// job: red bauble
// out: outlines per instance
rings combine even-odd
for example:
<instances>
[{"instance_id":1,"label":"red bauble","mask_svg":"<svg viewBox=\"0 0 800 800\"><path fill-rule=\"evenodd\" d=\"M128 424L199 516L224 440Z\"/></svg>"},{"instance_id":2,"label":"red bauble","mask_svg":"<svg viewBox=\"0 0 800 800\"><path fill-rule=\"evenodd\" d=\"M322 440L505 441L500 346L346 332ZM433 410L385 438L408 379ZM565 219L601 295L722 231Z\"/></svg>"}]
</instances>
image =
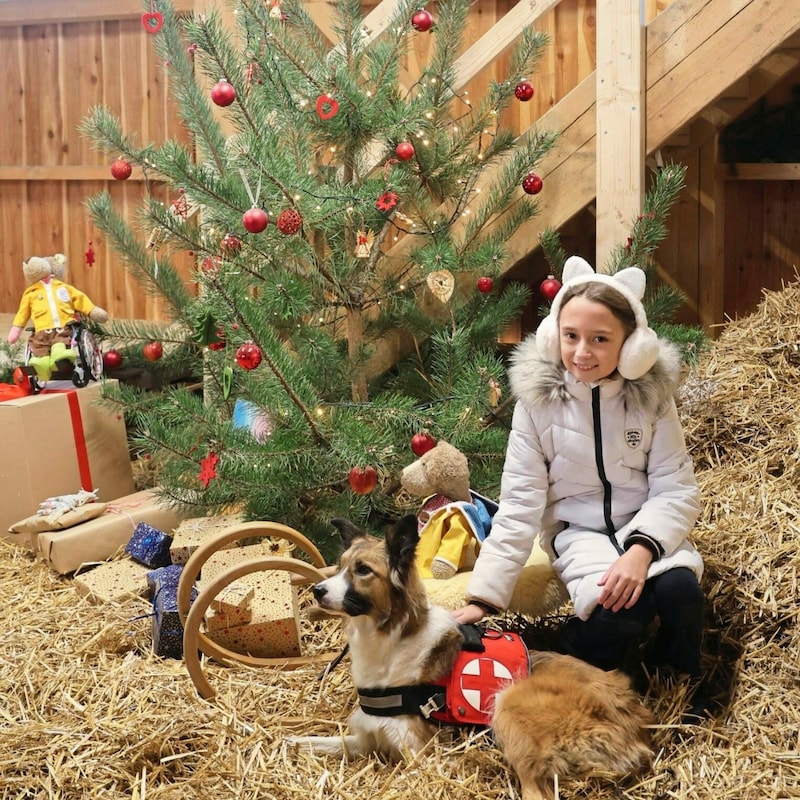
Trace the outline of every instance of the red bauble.
<instances>
[{"instance_id":1,"label":"red bauble","mask_svg":"<svg viewBox=\"0 0 800 800\"><path fill-rule=\"evenodd\" d=\"M132 165L126 160L122 158L117 158L111 165L110 170L113 178L120 181L128 179L132 173Z\"/></svg>"},{"instance_id":2,"label":"red bauble","mask_svg":"<svg viewBox=\"0 0 800 800\"><path fill-rule=\"evenodd\" d=\"M561 288L562 284L556 279L554 275L550 274L541 282L539 289L544 298L549 301L553 300Z\"/></svg>"},{"instance_id":3,"label":"red bauble","mask_svg":"<svg viewBox=\"0 0 800 800\"><path fill-rule=\"evenodd\" d=\"M229 255L235 255L241 249L242 243L241 239L236 235L232 233L228 233L222 238L220 245L222 250Z\"/></svg>"},{"instance_id":4,"label":"red bauble","mask_svg":"<svg viewBox=\"0 0 800 800\"><path fill-rule=\"evenodd\" d=\"M543 181L538 175L532 172L527 175L523 180L522 187L526 193L534 195L539 193L543 187Z\"/></svg>"},{"instance_id":5,"label":"red bauble","mask_svg":"<svg viewBox=\"0 0 800 800\"><path fill-rule=\"evenodd\" d=\"M300 229L303 221L301 216L295 209L284 209L279 215L276 224L279 231L286 235L291 235L297 233Z\"/></svg>"},{"instance_id":6,"label":"red bauble","mask_svg":"<svg viewBox=\"0 0 800 800\"><path fill-rule=\"evenodd\" d=\"M242 219L245 229L251 233L259 233L266 229L269 222L269 217L266 212L262 209L255 207L245 212Z\"/></svg>"},{"instance_id":7,"label":"red bauble","mask_svg":"<svg viewBox=\"0 0 800 800\"><path fill-rule=\"evenodd\" d=\"M415 150L412 143L405 141L398 143L395 149L395 152L398 158L402 161L407 161L414 157L415 153Z\"/></svg>"},{"instance_id":8,"label":"red bauble","mask_svg":"<svg viewBox=\"0 0 800 800\"><path fill-rule=\"evenodd\" d=\"M411 440L410 446L414 454L419 457L436 446L436 439L427 432L421 432L414 435Z\"/></svg>"},{"instance_id":9,"label":"red bauble","mask_svg":"<svg viewBox=\"0 0 800 800\"><path fill-rule=\"evenodd\" d=\"M121 365L123 359L121 353L114 349L110 349L103 354L103 364L105 369L112 370L118 369Z\"/></svg>"},{"instance_id":10,"label":"red bauble","mask_svg":"<svg viewBox=\"0 0 800 800\"><path fill-rule=\"evenodd\" d=\"M377 471L372 465L365 467L353 467L349 472L348 477L348 481L352 491L358 494L368 494L373 491L377 484Z\"/></svg>"},{"instance_id":11,"label":"red bauble","mask_svg":"<svg viewBox=\"0 0 800 800\"><path fill-rule=\"evenodd\" d=\"M223 107L227 107L233 103L237 95L235 87L225 79L221 79L211 90L210 95L213 102L217 105Z\"/></svg>"},{"instance_id":12,"label":"red bauble","mask_svg":"<svg viewBox=\"0 0 800 800\"><path fill-rule=\"evenodd\" d=\"M534 86L528 81L523 79L515 88L515 95L518 100L525 102L531 100L534 95Z\"/></svg>"},{"instance_id":13,"label":"red bauble","mask_svg":"<svg viewBox=\"0 0 800 800\"><path fill-rule=\"evenodd\" d=\"M492 278L488 276L483 276L478 279L477 284L477 288L479 292L486 294L490 293L492 291L494 282Z\"/></svg>"},{"instance_id":14,"label":"red bauble","mask_svg":"<svg viewBox=\"0 0 800 800\"><path fill-rule=\"evenodd\" d=\"M247 342L239 347L235 356L237 364L242 368L248 370L252 370L259 366L262 360L262 353L259 347L255 344L251 342Z\"/></svg>"},{"instance_id":15,"label":"red bauble","mask_svg":"<svg viewBox=\"0 0 800 800\"><path fill-rule=\"evenodd\" d=\"M414 29L420 32L427 32L432 28L434 20L432 15L425 9L420 9L413 14L412 19L412 25Z\"/></svg>"},{"instance_id":16,"label":"red bauble","mask_svg":"<svg viewBox=\"0 0 800 800\"><path fill-rule=\"evenodd\" d=\"M200 268L205 275L211 277L215 276L219 269L221 264L221 259L217 256L207 256L201 261Z\"/></svg>"},{"instance_id":17,"label":"red bauble","mask_svg":"<svg viewBox=\"0 0 800 800\"><path fill-rule=\"evenodd\" d=\"M143 352L144 358L153 362L158 361L163 355L163 345L158 341L152 341L144 345Z\"/></svg>"}]
</instances>

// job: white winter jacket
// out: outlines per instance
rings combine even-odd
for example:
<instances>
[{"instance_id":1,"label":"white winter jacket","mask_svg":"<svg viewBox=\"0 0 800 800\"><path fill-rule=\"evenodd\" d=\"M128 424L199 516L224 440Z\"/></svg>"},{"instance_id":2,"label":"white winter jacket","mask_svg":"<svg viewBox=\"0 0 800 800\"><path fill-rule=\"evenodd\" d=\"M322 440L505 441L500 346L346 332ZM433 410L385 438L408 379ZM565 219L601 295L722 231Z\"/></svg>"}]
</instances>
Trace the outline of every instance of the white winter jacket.
<instances>
[{"instance_id":1,"label":"white winter jacket","mask_svg":"<svg viewBox=\"0 0 800 800\"><path fill-rule=\"evenodd\" d=\"M680 356L675 345L662 340L660 357L650 371L634 382L615 375L595 385L577 381L561 366L539 359L534 336L530 336L516 349L509 373L511 388L517 399L502 478L500 500L489 537L484 542L467 589L467 597L498 609L506 608L521 570L531 552L536 535L566 587L579 617L586 620L597 604L601 588L596 584L612 563L635 541L646 544L655 556L648 573L648 578L678 566L688 567L700 578L703 568L702 559L688 539L700 511L700 496L673 397L680 371Z\"/></svg>"}]
</instances>

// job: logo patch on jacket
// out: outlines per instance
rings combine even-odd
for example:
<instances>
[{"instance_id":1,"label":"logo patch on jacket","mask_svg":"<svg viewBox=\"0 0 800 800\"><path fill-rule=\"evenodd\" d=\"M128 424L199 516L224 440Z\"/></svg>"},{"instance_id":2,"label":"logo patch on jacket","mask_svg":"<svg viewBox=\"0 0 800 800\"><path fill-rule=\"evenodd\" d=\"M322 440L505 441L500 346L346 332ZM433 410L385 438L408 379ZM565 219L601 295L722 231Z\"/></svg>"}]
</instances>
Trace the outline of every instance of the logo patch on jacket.
<instances>
[{"instance_id":1,"label":"logo patch on jacket","mask_svg":"<svg viewBox=\"0 0 800 800\"><path fill-rule=\"evenodd\" d=\"M625 431L625 438L627 445L631 448L636 448L642 443L642 429L629 429Z\"/></svg>"}]
</instances>

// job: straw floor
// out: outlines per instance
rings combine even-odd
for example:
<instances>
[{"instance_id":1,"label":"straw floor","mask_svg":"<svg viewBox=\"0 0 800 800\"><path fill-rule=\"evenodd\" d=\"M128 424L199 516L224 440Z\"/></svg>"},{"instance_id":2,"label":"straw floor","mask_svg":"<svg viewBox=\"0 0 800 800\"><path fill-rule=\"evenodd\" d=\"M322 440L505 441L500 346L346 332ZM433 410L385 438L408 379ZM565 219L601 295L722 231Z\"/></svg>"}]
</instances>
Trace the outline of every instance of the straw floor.
<instances>
[{"instance_id":1,"label":"straw floor","mask_svg":"<svg viewBox=\"0 0 800 800\"><path fill-rule=\"evenodd\" d=\"M424 758L397 767L371 757L348 764L298 756L285 747L284 737L291 732L335 732L341 730L354 698L345 661L324 680L318 680L322 663L294 671L206 665L207 675L219 694L214 704L199 699L181 661L159 660L150 654L148 604L101 608L76 595L69 578L60 578L13 545L0 544L0 798L131 798L156 800L206 798L334 798L361 799L518 798L518 787L486 734L443 729ZM645 699L656 714L657 759L649 774L614 785L599 779L559 787L559 798L740 800L800 798L800 659L798 589L800 549L800 285L766 295L756 314L729 324L696 371L688 376L681 394L681 413L707 504L695 536L707 562L704 584L709 601L706 667L719 704L714 719L693 727L679 724L685 689L653 678ZM305 623L309 651L324 654L341 646L337 623Z\"/></svg>"}]
</instances>

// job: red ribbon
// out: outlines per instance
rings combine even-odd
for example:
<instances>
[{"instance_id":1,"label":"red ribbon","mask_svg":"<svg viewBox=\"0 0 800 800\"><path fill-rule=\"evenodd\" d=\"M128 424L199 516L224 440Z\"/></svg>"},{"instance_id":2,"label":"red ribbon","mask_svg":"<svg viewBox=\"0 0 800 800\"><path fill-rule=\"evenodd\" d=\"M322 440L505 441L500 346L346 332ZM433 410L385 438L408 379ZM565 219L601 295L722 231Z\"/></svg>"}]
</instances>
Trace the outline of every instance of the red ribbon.
<instances>
[{"instance_id":1,"label":"red ribbon","mask_svg":"<svg viewBox=\"0 0 800 800\"><path fill-rule=\"evenodd\" d=\"M88 454L86 446L85 436L77 391L71 390L66 393L70 414L82 488L88 492L94 489L92 480Z\"/></svg>"}]
</instances>

